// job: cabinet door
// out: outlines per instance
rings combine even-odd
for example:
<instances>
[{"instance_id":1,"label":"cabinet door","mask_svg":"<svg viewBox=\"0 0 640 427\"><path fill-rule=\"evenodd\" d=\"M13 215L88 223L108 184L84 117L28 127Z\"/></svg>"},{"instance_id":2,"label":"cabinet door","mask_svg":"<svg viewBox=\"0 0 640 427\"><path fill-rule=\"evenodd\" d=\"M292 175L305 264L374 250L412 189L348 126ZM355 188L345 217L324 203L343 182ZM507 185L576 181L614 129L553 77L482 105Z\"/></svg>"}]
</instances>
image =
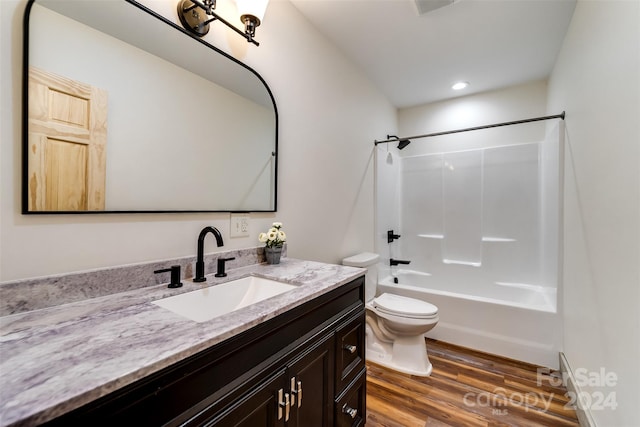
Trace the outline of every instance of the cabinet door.
<instances>
[{"instance_id":1,"label":"cabinet door","mask_svg":"<svg viewBox=\"0 0 640 427\"><path fill-rule=\"evenodd\" d=\"M288 365L289 383L289 390L291 390L291 416L286 427L327 427L333 425L333 397L334 359L333 350L334 346L333 335L328 335L312 346Z\"/></svg>"},{"instance_id":2,"label":"cabinet door","mask_svg":"<svg viewBox=\"0 0 640 427\"><path fill-rule=\"evenodd\" d=\"M284 405L286 399L290 398L287 380L286 370L282 369L273 376L266 380L255 388L222 414L206 426L225 427L284 427L287 414L290 410L290 407L280 406L279 398Z\"/></svg>"}]
</instances>

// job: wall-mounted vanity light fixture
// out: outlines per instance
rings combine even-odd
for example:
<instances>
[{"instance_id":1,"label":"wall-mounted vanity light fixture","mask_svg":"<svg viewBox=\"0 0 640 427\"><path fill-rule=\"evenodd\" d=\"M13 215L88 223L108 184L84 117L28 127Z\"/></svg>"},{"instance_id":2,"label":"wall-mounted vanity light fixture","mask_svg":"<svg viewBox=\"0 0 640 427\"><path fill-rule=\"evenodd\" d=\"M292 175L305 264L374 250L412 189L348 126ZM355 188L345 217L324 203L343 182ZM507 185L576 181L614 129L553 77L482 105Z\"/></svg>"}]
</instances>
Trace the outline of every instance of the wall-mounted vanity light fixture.
<instances>
[{"instance_id":1,"label":"wall-mounted vanity light fixture","mask_svg":"<svg viewBox=\"0 0 640 427\"><path fill-rule=\"evenodd\" d=\"M188 30L201 37L208 33L210 23L217 20L223 23L250 42L257 46L260 44L254 39L256 27L260 25L264 16L268 2L268 0L236 0L237 6L241 21L245 27L244 32L223 18L215 12L216 4L216 0L179 0L177 9L179 18L183 26Z\"/></svg>"}]
</instances>

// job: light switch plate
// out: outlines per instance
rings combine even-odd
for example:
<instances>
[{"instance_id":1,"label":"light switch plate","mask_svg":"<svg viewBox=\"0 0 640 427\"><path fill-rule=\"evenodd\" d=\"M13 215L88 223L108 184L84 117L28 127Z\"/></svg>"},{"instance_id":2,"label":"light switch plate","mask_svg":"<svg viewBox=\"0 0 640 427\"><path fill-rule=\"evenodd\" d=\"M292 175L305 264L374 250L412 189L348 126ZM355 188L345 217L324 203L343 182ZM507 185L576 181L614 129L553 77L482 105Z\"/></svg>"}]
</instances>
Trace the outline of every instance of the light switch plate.
<instances>
[{"instance_id":1,"label":"light switch plate","mask_svg":"<svg viewBox=\"0 0 640 427\"><path fill-rule=\"evenodd\" d=\"M250 221L250 214L238 214L230 213L230 237L246 237L250 235L249 225Z\"/></svg>"}]
</instances>

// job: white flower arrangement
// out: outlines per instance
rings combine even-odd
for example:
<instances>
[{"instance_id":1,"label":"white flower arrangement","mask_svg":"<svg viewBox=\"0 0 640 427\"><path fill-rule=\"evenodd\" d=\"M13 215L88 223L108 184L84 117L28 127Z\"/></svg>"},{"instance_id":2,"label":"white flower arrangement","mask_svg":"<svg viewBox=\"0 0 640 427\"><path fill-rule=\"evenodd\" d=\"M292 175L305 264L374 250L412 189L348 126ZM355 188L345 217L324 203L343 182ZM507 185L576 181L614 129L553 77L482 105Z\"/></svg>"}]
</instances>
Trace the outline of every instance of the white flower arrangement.
<instances>
[{"instance_id":1,"label":"white flower arrangement","mask_svg":"<svg viewBox=\"0 0 640 427\"><path fill-rule=\"evenodd\" d=\"M286 235L282 229L282 222L274 222L269 230L265 233L260 233L258 238L261 243L265 243L267 248L277 247L281 247L286 241Z\"/></svg>"}]
</instances>

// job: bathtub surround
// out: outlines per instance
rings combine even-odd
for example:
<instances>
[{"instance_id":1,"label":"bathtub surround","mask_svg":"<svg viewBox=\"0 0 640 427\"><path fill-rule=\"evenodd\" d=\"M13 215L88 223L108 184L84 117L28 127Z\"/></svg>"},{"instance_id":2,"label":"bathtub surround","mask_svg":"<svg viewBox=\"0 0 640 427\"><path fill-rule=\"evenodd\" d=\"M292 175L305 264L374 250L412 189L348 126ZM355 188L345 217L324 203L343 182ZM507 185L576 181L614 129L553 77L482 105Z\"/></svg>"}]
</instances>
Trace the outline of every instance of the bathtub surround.
<instances>
[{"instance_id":1,"label":"bathtub surround","mask_svg":"<svg viewBox=\"0 0 640 427\"><path fill-rule=\"evenodd\" d=\"M456 150L439 152L418 145L431 145L429 140L417 141L411 151L396 152L393 163L387 162L382 149L378 151L378 183L388 180L396 184L381 186L377 198L382 201L397 200L394 204L379 202L379 216L393 222L393 227L403 238L382 244L385 225L378 225L378 242L386 256L411 260L410 266L389 266L384 260L380 265L381 277L380 290L423 300L439 307L441 325L429 333L431 337L547 366L557 367L557 354L561 350L560 315L557 308L558 272L558 231L562 121L557 120L541 142L529 142L542 128L539 123L515 124L519 129L486 129L459 134L434 137L434 144L444 147L457 144Z\"/></svg>"},{"instance_id":2,"label":"bathtub surround","mask_svg":"<svg viewBox=\"0 0 640 427\"><path fill-rule=\"evenodd\" d=\"M483 220L482 209L484 205L483 200L483 173L484 151L467 151L466 152L448 153L443 154L439 165L442 178L441 202L442 218L442 224L438 227L430 227L423 229L421 234L442 234L440 241L442 262L446 264L454 264L474 266L481 266L482 262ZM403 176L402 190L404 203L411 188L416 189L421 188L423 182L407 183L406 176ZM408 234L408 227L412 222L401 220L403 225L403 233ZM438 203L431 195L421 195L417 197L426 197L428 201ZM398 251L411 257L410 251ZM426 216L419 224L431 220ZM406 212L406 214L421 215L417 212ZM406 209L401 207L404 214Z\"/></svg>"},{"instance_id":3,"label":"bathtub surround","mask_svg":"<svg viewBox=\"0 0 640 427\"><path fill-rule=\"evenodd\" d=\"M4 316L29 311L125 292L169 282L169 274L153 274L156 270L168 268L174 265L180 265L182 278L194 278L196 256L180 258L91 270L61 275L13 281L0 283L0 316ZM251 266L265 261L264 247L257 247L207 254L204 258L204 270L207 277L216 271L218 258L236 258L227 262L227 269ZM285 247L283 256L287 256Z\"/></svg>"},{"instance_id":4,"label":"bathtub surround","mask_svg":"<svg viewBox=\"0 0 640 427\"><path fill-rule=\"evenodd\" d=\"M559 143L560 127L556 126L545 142L493 147L449 153L428 154L401 158L400 183L397 189L400 193L399 223L402 227L404 238L388 246L394 254L413 261L411 269L455 281L460 277L464 280L475 279L483 284L467 288L471 295L484 296L484 282L494 285L534 288L538 287L557 288L557 241L548 236L557 236L559 210L558 205L560 147ZM455 266L472 266L478 269L467 269Z\"/></svg>"}]
</instances>

